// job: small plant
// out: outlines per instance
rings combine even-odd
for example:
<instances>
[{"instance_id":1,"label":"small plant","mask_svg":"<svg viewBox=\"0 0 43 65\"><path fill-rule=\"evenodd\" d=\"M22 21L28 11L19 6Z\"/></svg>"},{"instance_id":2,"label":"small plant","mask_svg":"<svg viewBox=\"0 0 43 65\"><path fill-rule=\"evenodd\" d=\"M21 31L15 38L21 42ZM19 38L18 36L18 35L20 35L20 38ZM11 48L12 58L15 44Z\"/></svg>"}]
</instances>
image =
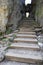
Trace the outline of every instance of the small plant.
<instances>
[{"instance_id":1,"label":"small plant","mask_svg":"<svg viewBox=\"0 0 43 65\"><path fill-rule=\"evenodd\" d=\"M14 34L13 36L15 39L16 35L16 34Z\"/></svg>"},{"instance_id":2,"label":"small plant","mask_svg":"<svg viewBox=\"0 0 43 65\"><path fill-rule=\"evenodd\" d=\"M6 32L6 34L10 34L12 31L12 29L7 29Z\"/></svg>"},{"instance_id":3,"label":"small plant","mask_svg":"<svg viewBox=\"0 0 43 65\"><path fill-rule=\"evenodd\" d=\"M9 39L5 38L3 38L2 41L5 42L9 41Z\"/></svg>"},{"instance_id":4,"label":"small plant","mask_svg":"<svg viewBox=\"0 0 43 65\"><path fill-rule=\"evenodd\" d=\"M10 42L7 46L9 47L11 45Z\"/></svg>"}]
</instances>

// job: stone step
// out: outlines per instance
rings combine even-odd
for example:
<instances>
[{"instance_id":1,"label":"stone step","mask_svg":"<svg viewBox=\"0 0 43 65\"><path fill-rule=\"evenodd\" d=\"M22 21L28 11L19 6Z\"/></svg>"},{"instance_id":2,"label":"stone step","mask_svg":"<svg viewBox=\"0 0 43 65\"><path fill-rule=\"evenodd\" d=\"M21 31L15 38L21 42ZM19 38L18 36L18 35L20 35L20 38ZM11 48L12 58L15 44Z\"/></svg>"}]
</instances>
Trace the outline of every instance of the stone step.
<instances>
[{"instance_id":1,"label":"stone step","mask_svg":"<svg viewBox=\"0 0 43 65\"><path fill-rule=\"evenodd\" d=\"M37 36L35 35L23 34L16 34L17 38L19 37L20 38L37 38Z\"/></svg>"},{"instance_id":2,"label":"stone step","mask_svg":"<svg viewBox=\"0 0 43 65\"><path fill-rule=\"evenodd\" d=\"M23 20L23 22L31 22L35 20L33 20Z\"/></svg>"},{"instance_id":3,"label":"stone step","mask_svg":"<svg viewBox=\"0 0 43 65\"><path fill-rule=\"evenodd\" d=\"M33 32L32 28L20 28L20 31L25 32Z\"/></svg>"},{"instance_id":4,"label":"stone step","mask_svg":"<svg viewBox=\"0 0 43 65\"><path fill-rule=\"evenodd\" d=\"M32 44L24 43L14 43L10 45L12 46L8 47L13 49L16 48L22 49L20 48L25 49L29 50L29 49L33 50L37 50L37 51L41 49L39 48L38 44L34 44L30 43Z\"/></svg>"},{"instance_id":5,"label":"stone step","mask_svg":"<svg viewBox=\"0 0 43 65\"><path fill-rule=\"evenodd\" d=\"M26 29L31 29L31 27L29 27ZM25 28L23 27L20 27L25 29L26 27Z\"/></svg>"},{"instance_id":6,"label":"stone step","mask_svg":"<svg viewBox=\"0 0 43 65\"><path fill-rule=\"evenodd\" d=\"M8 61L9 60L21 62L29 63L33 63L42 62L43 60L42 56L40 51L35 51L29 50L17 49L9 49L7 53L6 52L5 57Z\"/></svg>"},{"instance_id":7,"label":"stone step","mask_svg":"<svg viewBox=\"0 0 43 65\"><path fill-rule=\"evenodd\" d=\"M17 38L13 40L15 41L13 42L20 42L31 43L37 43L38 42L37 39L27 38Z\"/></svg>"},{"instance_id":8,"label":"stone step","mask_svg":"<svg viewBox=\"0 0 43 65\"><path fill-rule=\"evenodd\" d=\"M35 35L37 33L33 32L17 32L20 34L24 34Z\"/></svg>"},{"instance_id":9,"label":"stone step","mask_svg":"<svg viewBox=\"0 0 43 65\"><path fill-rule=\"evenodd\" d=\"M24 27L29 27L29 23L28 25L23 24L25 25L21 25Z\"/></svg>"},{"instance_id":10,"label":"stone step","mask_svg":"<svg viewBox=\"0 0 43 65\"><path fill-rule=\"evenodd\" d=\"M26 30L21 29L20 32L31 32L35 30L28 30L24 29Z\"/></svg>"},{"instance_id":11,"label":"stone step","mask_svg":"<svg viewBox=\"0 0 43 65\"><path fill-rule=\"evenodd\" d=\"M30 29L20 29L20 31L25 32L31 32L35 30Z\"/></svg>"},{"instance_id":12,"label":"stone step","mask_svg":"<svg viewBox=\"0 0 43 65\"><path fill-rule=\"evenodd\" d=\"M23 26L19 29L21 30L25 30L26 33L28 31L31 32L29 31L33 32L33 27L30 28L30 27Z\"/></svg>"}]
</instances>

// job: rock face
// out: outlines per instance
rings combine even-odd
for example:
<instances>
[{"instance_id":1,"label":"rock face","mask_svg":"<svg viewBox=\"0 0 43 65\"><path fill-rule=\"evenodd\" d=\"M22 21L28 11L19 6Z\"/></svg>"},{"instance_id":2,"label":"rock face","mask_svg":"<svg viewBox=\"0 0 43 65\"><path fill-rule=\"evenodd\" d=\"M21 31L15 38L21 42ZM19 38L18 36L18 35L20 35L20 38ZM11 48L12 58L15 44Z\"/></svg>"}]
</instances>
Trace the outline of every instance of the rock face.
<instances>
[{"instance_id":1,"label":"rock face","mask_svg":"<svg viewBox=\"0 0 43 65\"><path fill-rule=\"evenodd\" d=\"M0 30L1 32L5 32L6 30L6 26L8 21L8 17L12 10L13 9L11 9L13 5L12 2L13 4L12 0L0 0Z\"/></svg>"},{"instance_id":2,"label":"rock face","mask_svg":"<svg viewBox=\"0 0 43 65\"><path fill-rule=\"evenodd\" d=\"M38 38L38 44L43 52L43 35L39 35Z\"/></svg>"},{"instance_id":3,"label":"rock face","mask_svg":"<svg viewBox=\"0 0 43 65\"><path fill-rule=\"evenodd\" d=\"M18 24L18 23L22 17L21 13L20 10L21 12L21 7L20 0L14 0L14 5L13 12L12 12L10 20L10 24L13 24L13 29L17 29L16 28Z\"/></svg>"},{"instance_id":4,"label":"rock face","mask_svg":"<svg viewBox=\"0 0 43 65\"><path fill-rule=\"evenodd\" d=\"M6 31L6 27L7 23L10 24L8 23L13 24L14 30L17 26L18 22L21 18L22 17L20 12L21 8L20 10L21 6L20 8L21 4L20 6L20 0L0 0L0 30L1 32L5 32Z\"/></svg>"},{"instance_id":5,"label":"rock face","mask_svg":"<svg viewBox=\"0 0 43 65\"><path fill-rule=\"evenodd\" d=\"M39 25L43 27L43 0L37 0L36 7L36 14L35 12L36 21L37 21L41 24Z\"/></svg>"}]
</instances>

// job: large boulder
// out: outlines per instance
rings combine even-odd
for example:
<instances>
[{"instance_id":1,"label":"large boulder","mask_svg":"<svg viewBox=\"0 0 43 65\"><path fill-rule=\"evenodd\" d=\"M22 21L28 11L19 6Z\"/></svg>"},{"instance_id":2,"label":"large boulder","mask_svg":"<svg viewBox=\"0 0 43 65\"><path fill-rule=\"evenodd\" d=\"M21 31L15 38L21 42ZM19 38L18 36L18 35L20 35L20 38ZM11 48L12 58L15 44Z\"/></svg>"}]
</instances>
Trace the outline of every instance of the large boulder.
<instances>
[{"instance_id":1,"label":"large boulder","mask_svg":"<svg viewBox=\"0 0 43 65\"><path fill-rule=\"evenodd\" d=\"M6 30L6 26L8 21L8 17L12 10L11 7L12 9L13 4L12 0L0 0L0 30L1 32L5 32Z\"/></svg>"}]
</instances>

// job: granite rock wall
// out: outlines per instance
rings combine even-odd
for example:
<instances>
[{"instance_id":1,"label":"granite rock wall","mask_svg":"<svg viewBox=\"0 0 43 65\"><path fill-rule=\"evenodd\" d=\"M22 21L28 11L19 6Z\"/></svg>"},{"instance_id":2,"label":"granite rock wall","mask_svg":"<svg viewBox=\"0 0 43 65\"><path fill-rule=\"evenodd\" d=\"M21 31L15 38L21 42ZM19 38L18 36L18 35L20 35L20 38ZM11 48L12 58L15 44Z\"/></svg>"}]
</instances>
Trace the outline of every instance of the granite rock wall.
<instances>
[{"instance_id":1,"label":"granite rock wall","mask_svg":"<svg viewBox=\"0 0 43 65\"><path fill-rule=\"evenodd\" d=\"M22 16L21 11L21 7L20 0L14 0L14 4L13 2L14 6L13 4L14 8L13 6L13 11L10 17L9 24L13 24L13 29L15 30L17 27L19 21L21 20Z\"/></svg>"},{"instance_id":2,"label":"granite rock wall","mask_svg":"<svg viewBox=\"0 0 43 65\"><path fill-rule=\"evenodd\" d=\"M40 27L41 25L43 28L43 0L37 0L36 5L36 10L35 17L36 21L40 23Z\"/></svg>"},{"instance_id":3,"label":"granite rock wall","mask_svg":"<svg viewBox=\"0 0 43 65\"><path fill-rule=\"evenodd\" d=\"M6 30L6 26L8 21L8 17L12 11L11 7L12 8L13 7L13 3L12 0L0 0L0 32L5 32Z\"/></svg>"},{"instance_id":4,"label":"granite rock wall","mask_svg":"<svg viewBox=\"0 0 43 65\"><path fill-rule=\"evenodd\" d=\"M5 32L6 30L6 25L11 24L13 24L13 29L17 29L16 28L18 24L18 23L22 17L20 10L21 12L21 5L20 0L0 0L0 32Z\"/></svg>"}]
</instances>

